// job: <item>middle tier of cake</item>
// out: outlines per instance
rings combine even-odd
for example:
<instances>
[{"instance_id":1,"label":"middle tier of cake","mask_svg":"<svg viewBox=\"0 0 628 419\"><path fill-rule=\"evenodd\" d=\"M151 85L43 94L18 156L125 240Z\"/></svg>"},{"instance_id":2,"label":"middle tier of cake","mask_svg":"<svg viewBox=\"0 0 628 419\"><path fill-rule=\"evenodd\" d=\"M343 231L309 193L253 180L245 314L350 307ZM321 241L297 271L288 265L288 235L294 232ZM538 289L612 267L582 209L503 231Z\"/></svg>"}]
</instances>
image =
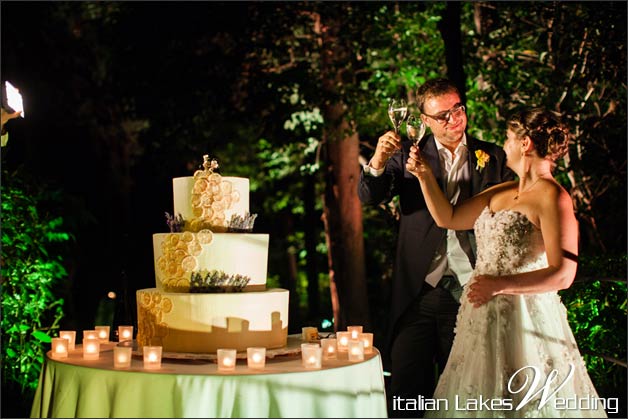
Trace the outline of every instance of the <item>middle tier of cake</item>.
<instances>
[{"instance_id":1,"label":"middle tier of cake","mask_svg":"<svg viewBox=\"0 0 628 419\"><path fill-rule=\"evenodd\" d=\"M269 238L269 234L233 233L213 233L209 230L203 230L197 233L190 232L172 233L159 233L153 235L153 245L155 268L156 288L170 292L189 292L194 274L202 285L195 292L203 292L202 282L208 278L214 280L211 284L231 281L237 284L244 280L248 281L243 289L247 291L263 291L266 287ZM226 286L226 291L231 287Z\"/></svg>"},{"instance_id":2,"label":"middle tier of cake","mask_svg":"<svg viewBox=\"0 0 628 419\"><path fill-rule=\"evenodd\" d=\"M203 353L215 353L218 348L229 348L244 352L249 347L281 348L287 345L289 291L284 289L271 289L259 292L219 293L167 293L154 288L137 290L137 302L138 324L137 342L139 347L155 345L162 346L164 352Z\"/></svg>"}]
</instances>

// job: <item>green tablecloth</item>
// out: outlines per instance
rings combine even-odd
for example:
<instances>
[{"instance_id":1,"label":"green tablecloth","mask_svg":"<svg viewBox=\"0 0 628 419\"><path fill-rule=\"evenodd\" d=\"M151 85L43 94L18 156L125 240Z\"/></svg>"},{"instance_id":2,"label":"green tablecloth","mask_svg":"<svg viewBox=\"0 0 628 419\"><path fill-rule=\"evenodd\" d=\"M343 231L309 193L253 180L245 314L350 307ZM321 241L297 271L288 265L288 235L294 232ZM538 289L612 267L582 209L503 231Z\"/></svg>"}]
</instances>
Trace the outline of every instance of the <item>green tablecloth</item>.
<instances>
[{"instance_id":1,"label":"green tablecloth","mask_svg":"<svg viewBox=\"0 0 628 419\"><path fill-rule=\"evenodd\" d=\"M339 360L323 361L323 368L319 370L306 370L301 367L300 355L280 356L268 360L265 370L258 372L248 369L245 360L239 360L234 373L218 373L216 364L210 361L188 360L164 360L159 371L144 370L141 357L134 357L130 370L114 370L111 350L102 352L99 360L93 361L83 360L81 352L77 350L66 359L54 360L47 356L31 411L31 417L145 417L164 418L205 417L305 417L309 418L330 417L348 418L355 417L387 417L381 358L378 352L367 356L363 362L349 363L344 353Z\"/></svg>"}]
</instances>

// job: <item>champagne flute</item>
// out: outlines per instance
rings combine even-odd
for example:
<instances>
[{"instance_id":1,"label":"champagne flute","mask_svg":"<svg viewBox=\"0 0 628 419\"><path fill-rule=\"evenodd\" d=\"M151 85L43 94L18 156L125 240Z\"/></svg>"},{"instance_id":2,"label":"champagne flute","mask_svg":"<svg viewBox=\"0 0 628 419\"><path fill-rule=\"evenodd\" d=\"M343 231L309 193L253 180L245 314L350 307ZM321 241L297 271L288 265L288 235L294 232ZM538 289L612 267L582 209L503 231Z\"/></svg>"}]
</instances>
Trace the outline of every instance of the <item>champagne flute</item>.
<instances>
[{"instance_id":1,"label":"champagne flute","mask_svg":"<svg viewBox=\"0 0 628 419\"><path fill-rule=\"evenodd\" d=\"M407 119L406 124L406 134L408 138L412 141L414 145L418 147L418 143L424 135L426 130L426 127L422 120L419 116L414 115L410 115Z\"/></svg>"},{"instance_id":2,"label":"champagne flute","mask_svg":"<svg viewBox=\"0 0 628 419\"><path fill-rule=\"evenodd\" d=\"M397 134L399 133L399 129L401 125L407 114L408 109L406 101L403 99L391 99L389 103L388 110L388 115L394 128L394 132Z\"/></svg>"}]
</instances>

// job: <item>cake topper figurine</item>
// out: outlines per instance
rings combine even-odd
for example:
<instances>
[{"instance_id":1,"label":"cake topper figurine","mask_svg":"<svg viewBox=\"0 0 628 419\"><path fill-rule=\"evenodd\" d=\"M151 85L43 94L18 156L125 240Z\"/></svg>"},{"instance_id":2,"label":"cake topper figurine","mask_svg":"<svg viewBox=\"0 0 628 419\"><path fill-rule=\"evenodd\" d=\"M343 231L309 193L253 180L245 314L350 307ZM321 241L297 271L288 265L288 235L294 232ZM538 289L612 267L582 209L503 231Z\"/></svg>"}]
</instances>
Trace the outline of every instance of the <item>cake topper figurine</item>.
<instances>
[{"instance_id":1,"label":"cake topper figurine","mask_svg":"<svg viewBox=\"0 0 628 419\"><path fill-rule=\"evenodd\" d=\"M216 159L209 160L209 155L205 154L207 155L203 155L203 167L206 172L213 173L214 171L215 170L219 168L219 165Z\"/></svg>"}]
</instances>

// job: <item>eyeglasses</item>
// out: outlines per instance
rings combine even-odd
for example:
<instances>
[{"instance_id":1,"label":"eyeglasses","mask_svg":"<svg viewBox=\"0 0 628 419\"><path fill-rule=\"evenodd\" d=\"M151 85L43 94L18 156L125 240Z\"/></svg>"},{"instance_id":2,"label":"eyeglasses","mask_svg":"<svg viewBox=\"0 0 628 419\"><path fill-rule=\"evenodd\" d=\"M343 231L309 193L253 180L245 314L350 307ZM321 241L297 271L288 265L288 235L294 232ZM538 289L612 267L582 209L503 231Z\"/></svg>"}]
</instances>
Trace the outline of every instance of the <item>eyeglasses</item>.
<instances>
[{"instance_id":1,"label":"eyeglasses","mask_svg":"<svg viewBox=\"0 0 628 419\"><path fill-rule=\"evenodd\" d=\"M431 115L424 113L423 114L433 119L442 125L446 125L449 121L450 117L457 117L461 116L461 114L465 112L465 106L459 103L450 109L446 111L442 111L435 115Z\"/></svg>"}]
</instances>

